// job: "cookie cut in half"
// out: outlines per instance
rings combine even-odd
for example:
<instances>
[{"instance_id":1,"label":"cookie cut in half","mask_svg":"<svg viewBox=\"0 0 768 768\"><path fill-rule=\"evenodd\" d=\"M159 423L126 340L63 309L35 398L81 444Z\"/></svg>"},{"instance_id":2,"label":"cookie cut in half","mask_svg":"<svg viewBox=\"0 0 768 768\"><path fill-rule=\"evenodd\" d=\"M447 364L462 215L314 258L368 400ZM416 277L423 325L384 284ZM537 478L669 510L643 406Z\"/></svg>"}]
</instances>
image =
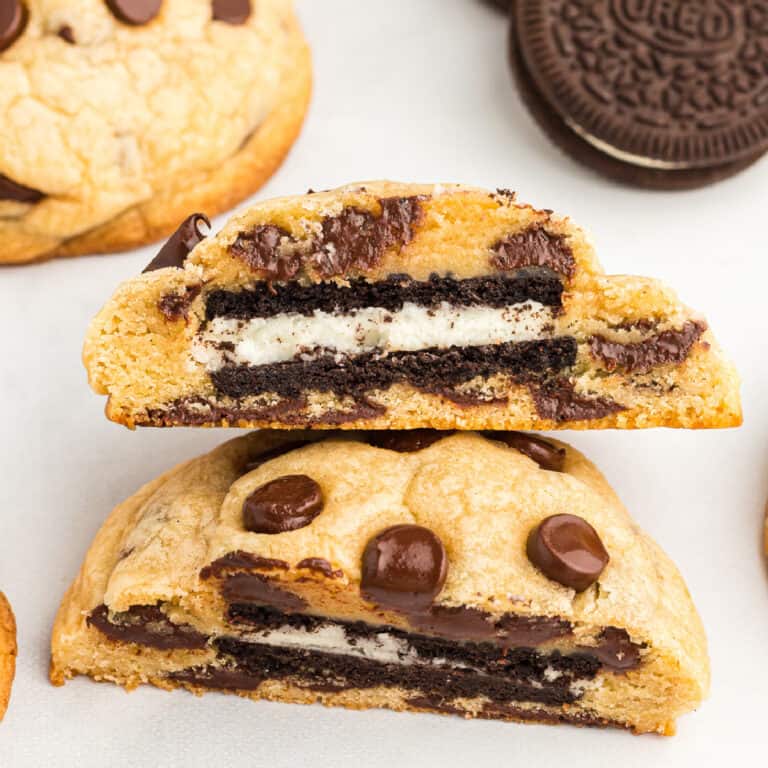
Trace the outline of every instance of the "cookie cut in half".
<instances>
[{"instance_id":1,"label":"cookie cut in half","mask_svg":"<svg viewBox=\"0 0 768 768\"><path fill-rule=\"evenodd\" d=\"M570 428L715 427L738 425L741 419L737 377L699 315L692 313L662 284L643 277L605 276L585 235L568 219L516 202L513 194L452 186L425 186L379 182L261 203L232 218L218 235L206 237L204 216L191 216L141 275L122 284L90 326L83 355L93 389L108 396L107 417L129 426L218 425L277 427L528 429Z\"/></svg>"},{"instance_id":2,"label":"cookie cut in half","mask_svg":"<svg viewBox=\"0 0 768 768\"><path fill-rule=\"evenodd\" d=\"M56 685L79 673L132 688L142 683L201 692L216 688L256 699L448 713L471 717L621 727L640 732L673 733L675 718L698 705L708 688L708 660L703 629L680 574L659 548L639 530L594 465L568 446L521 433L361 432L262 432L240 437L163 475L116 508L95 539L78 577L64 598L53 631L51 679Z\"/></svg>"},{"instance_id":3,"label":"cookie cut in half","mask_svg":"<svg viewBox=\"0 0 768 768\"><path fill-rule=\"evenodd\" d=\"M202 209L212 216L256 192L279 166L300 131L311 93L311 57L290 0L81 0L65 3L6 0L0 4L0 237L0 263L20 263L50 258L128 249L169 235L191 210Z\"/></svg>"},{"instance_id":4,"label":"cookie cut in half","mask_svg":"<svg viewBox=\"0 0 768 768\"><path fill-rule=\"evenodd\" d=\"M0 721L2 720L8 707L15 671L17 648L15 619L10 605L4 594L0 591Z\"/></svg>"}]
</instances>

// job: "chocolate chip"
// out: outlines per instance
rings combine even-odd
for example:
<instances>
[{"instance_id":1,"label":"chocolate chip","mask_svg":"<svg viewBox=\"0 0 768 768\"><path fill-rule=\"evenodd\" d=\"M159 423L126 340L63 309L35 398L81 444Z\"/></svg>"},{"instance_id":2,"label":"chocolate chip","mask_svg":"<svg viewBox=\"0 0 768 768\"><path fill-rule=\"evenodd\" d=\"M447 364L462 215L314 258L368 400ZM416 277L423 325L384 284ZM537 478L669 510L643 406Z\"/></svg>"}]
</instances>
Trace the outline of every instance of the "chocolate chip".
<instances>
[{"instance_id":1,"label":"chocolate chip","mask_svg":"<svg viewBox=\"0 0 768 768\"><path fill-rule=\"evenodd\" d=\"M641 660L640 650L643 646L633 643L629 635L625 630L614 627L605 627L598 639L600 643L596 646L583 646L582 650L595 656L605 665L619 671L624 671L638 667Z\"/></svg>"},{"instance_id":2,"label":"chocolate chip","mask_svg":"<svg viewBox=\"0 0 768 768\"><path fill-rule=\"evenodd\" d=\"M560 448L541 438L525 433L513 431L497 432L486 433L488 437L505 443L534 461L543 469L552 471L563 472L566 453L565 448Z\"/></svg>"},{"instance_id":3,"label":"chocolate chip","mask_svg":"<svg viewBox=\"0 0 768 768\"><path fill-rule=\"evenodd\" d=\"M72 45L76 44L76 40L73 28L69 25L62 25L58 30L57 35L66 42Z\"/></svg>"},{"instance_id":4,"label":"chocolate chip","mask_svg":"<svg viewBox=\"0 0 768 768\"><path fill-rule=\"evenodd\" d=\"M419 631L444 637L458 639L464 641L490 641L496 638L496 629L493 621L487 613L479 609L467 606L433 606L427 613L414 614L408 617L410 625Z\"/></svg>"},{"instance_id":5,"label":"chocolate chip","mask_svg":"<svg viewBox=\"0 0 768 768\"><path fill-rule=\"evenodd\" d=\"M268 534L276 534L298 529L309 525L322 510L324 504L321 490L316 481L305 475L286 475L260 486L248 496L243 505L243 525L249 532Z\"/></svg>"},{"instance_id":6,"label":"chocolate chip","mask_svg":"<svg viewBox=\"0 0 768 768\"><path fill-rule=\"evenodd\" d=\"M447 556L441 540L429 529L413 524L402 524L388 528L370 540L365 548L362 559L361 591L366 598L383 607L412 613L426 610L443 587L447 573Z\"/></svg>"},{"instance_id":7,"label":"chocolate chip","mask_svg":"<svg viewBox=\"0 0 768 768\"><path fill-rule=\"evenodd\" d=\"M251 4L250 0L213 0L212 7L212 18L233 25L242 25L247 21L251 13Z\"/></svg>"},{"instance_id":8,"label":"chocolate chip","mask_svg":"<svg viewBox=\"0 0 768 768\"><path fill-rule=\"evenodd\" d=\"M210 222L204 214L196 213L184 220L177 230L167 241L152 261L144 268L143 273L168 267L183 268L186 258L193 248L207 236L207 232L201 230L202 225L210 229Z\"/></svg>"},{"instance_id":9,"label":"chocolate chip","mask_svg":"<svg viewBox=\"0 0 768 768\"><path fill-rule=\"evenodd\" d=\"M527 553L529 560L543 572L547 577L579 592L584 590L598 579L610 559L595 529L582 518L571 514L558 514L547 518L529 534L527 545Z\"/></svg>"},{"instance_id":10,"label":"chocolate chip","mask_svg":"<svg viewBox=\"0 0 768 768\"><path fill-rule=\"evenodd\" d=\"M412 430L371 432L368 436L368 441L371 445L381 448L398 452L417 452L452 434L452 431L443 431L427 429L414 429Z\"/></svg>"},{"instance_id":11,"label":"chocolate chip","mask_svg":"<svg viewBox=\"0 0 768 768\"><path fill-rule=\"evenodd\" d=\"M162 0L106 0L106 3L113 15L120 21L126 24L137 26L147 24L156 17L160 10L162 4Z\"/></svg>"},{"instance_id":12,"label":"chocolate chip","mask_svg":"<svg viewBox=\"0 0 768 768\"><path fill-rule=\"evenodd\" d=\"M9 200L17 202L33 204L38 202L45 196L39 191L34 189L20 184L1 174L0 175L0 200Z\"/></svg>"},{"instance_id":13,"label":"chocolate chip","mask_svg":"<svg viewBox=\"0 0 768 768\"><path fill-rule=\"evenodd\" d=\"M343 576L343 571L340 569L334 569L328 560L321 558L312 557L301 560L296 567L300 569L308 569L322 574L328 578L339 578Z\"/></svg>"},{"instance_id":14,"label":"chocolate chip","mask_svg":"<svg viewBox=\"0 0 768 768\"><path fill-rule=\"evenodd\" d=\"M28 21L28 12L24 3L19 0L0 0L0 52L10 47L22 33Z\"/></svg>"}]
</instances>

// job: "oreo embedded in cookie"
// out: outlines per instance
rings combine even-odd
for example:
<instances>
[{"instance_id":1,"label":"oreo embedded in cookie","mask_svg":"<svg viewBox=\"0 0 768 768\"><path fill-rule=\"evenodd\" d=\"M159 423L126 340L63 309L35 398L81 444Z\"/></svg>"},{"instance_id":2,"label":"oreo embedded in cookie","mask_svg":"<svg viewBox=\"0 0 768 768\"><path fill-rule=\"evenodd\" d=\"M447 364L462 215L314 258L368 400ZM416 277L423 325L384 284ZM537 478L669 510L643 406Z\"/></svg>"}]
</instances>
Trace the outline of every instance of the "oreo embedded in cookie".
<instances>
[{"instance_id":1,"label":"oreo embedded in cookie","mask_svg":"<svg viewBox=\"0 0 768 768\"><path fill-rule=\"evenodd\" d=\"M764 92L768 65L768 18L755 3L734 4L694 0L680 0L671 11L666 4L651 1L632 3L610 0L588 5L561 0L514 0L509 50L518 87L527 107L544 131L565 153L603 175L623 183L646 188L675 190L699 187L728 177L751 165L768 150L768 100Z\"/></svg>"}]
</instances>

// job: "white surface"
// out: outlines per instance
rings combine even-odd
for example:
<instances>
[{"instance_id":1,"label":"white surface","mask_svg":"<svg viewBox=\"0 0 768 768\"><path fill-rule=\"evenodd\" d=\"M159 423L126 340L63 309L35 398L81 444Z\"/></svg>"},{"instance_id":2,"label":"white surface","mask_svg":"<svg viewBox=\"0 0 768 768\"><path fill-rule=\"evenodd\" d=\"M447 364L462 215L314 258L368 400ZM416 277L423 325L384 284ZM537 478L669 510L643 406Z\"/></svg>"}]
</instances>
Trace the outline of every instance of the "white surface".
<instances>
[{"instance_id":1,"label":"white surface","mask_svg":"<svg viewBox=\"0 0 768 768\"><path fill-rule=\"evenodd\" d=\"M78 357L86 324L121 279L139 272L156 249L0 271L0 318L3 336L0 396L3 413L0 561L0 585L15 605L21 654L10 709L0 729L0 767L7 768L138 766L401 766L598 765L675 767L763 762L768 694L768 588L759 542L763 508L768 491L768 430L766 320L768 161L709 190L679 194L646 193L612 186L558 155L527 116L513 92L505 59L505 23L495 12L471 0L302 0L299 7L316 56L316 91L306 130L284 167L261 193L263 197L382 177L423 181L455 181L515 188L524 200L566 212L592 230L603 262L612 271L656 275L675 285L685 300L703 311L742 371L746 424L739 430L703 432L574 433L565 437L597 461L642 526L658 539L684 573L708 629L713 667L712 695L697 713L682 718L676 738L636 737L620 732L462 721L454 718L267 704L212 693L202 698L146 688L133 693L79 679L58 690L47 683L48 638L55 611L96 530L112 507L155 474L226 439L224 431L184 430L130 432L103 419L103 401L90 392Z\"/></svg>"}]
</instances>

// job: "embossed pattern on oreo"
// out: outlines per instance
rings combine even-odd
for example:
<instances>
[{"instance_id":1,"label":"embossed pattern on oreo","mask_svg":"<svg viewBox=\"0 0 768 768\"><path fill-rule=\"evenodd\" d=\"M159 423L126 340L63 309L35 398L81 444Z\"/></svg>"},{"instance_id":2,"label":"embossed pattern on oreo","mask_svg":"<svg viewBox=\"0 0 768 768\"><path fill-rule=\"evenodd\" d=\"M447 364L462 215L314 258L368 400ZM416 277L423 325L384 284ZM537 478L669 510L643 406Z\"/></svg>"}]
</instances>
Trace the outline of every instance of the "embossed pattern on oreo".
<instances>
[{"instance_id":1,"label":"embossed pattern on oreo","mask_svg":"<svg viewBox=\"0 0 768 768\"><path fill-rule=\"evenodd\" d=\"M515 18L524 61L536 84L553 107L582 133L624 154L639 165L649 163L670 169L705 168L760 154L768 148L768 10L760 0L681 0L673 4L650 0L600 0L586 4L575 0L516 0Z\"/></svg>"}]
</instances>

